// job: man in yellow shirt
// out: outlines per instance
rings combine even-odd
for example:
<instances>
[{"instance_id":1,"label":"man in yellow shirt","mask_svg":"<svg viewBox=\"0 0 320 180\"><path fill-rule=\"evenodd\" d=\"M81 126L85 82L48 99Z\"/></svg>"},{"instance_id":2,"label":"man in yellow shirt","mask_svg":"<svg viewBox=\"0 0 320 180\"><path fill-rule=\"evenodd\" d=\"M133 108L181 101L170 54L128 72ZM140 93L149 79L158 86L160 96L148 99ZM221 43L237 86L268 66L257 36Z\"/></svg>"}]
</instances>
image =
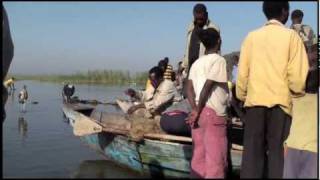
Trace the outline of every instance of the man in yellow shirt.
<instances>
[{"instance_id":1,"label":"man in yellow shirt","mask_svg":"<svg viewBox=\"0 0 320 180\"><path fill-rule=\"evenodd\" d=\"M284 164L284 178L301 178L306 179L313 178L317 178L317 157L318 159L317 151L318 143L317 132L317 93L319 86L319 76L316 63L310 63L310 68L306 84L306 95L301 97L295 98L293 99L292 124L289 136L286 142L287 148L285 155ZM317 40L318 39L314 38L313 44L310 48L309 57L309 61L313 62L317 62Z\"/></svg>"},{"instance_id":2,"label":"man in yellow shirt","mask_svg":"<svg viewBox=\"0 0 320 180\"><path fill-rule=\"evenodd\" d=\"M15 89L14 86L14 82L15 78L13 77L11 77L11 78L7 80L4 82L4 85L7 89L8 87L10 91L14 90Z\"/></svg>"},{"instance_id":3,"label":"man in yellow shirt","mask_svg":"<svg viewBox=\"0 0 320 180\"><path fill-rule=\"evenodd\" d=\"M283 144L288 135L291 124L292 96L304 93L306 79L308 71L308 61L306 51L303 43L300 37L295 31L284 26L288 19L289 13L289 3L286 1L270 2L266 1L263 4L263 11L269 21L262 27L249 33L242 44L236 84L236 95L239 100L243 101L246 109L244 117L244 150L242 160L242 165L240 175L241 178L261 178L265 175L269 178L283 178L283 165L284 161Z\"/></svg>"}]
</instances>

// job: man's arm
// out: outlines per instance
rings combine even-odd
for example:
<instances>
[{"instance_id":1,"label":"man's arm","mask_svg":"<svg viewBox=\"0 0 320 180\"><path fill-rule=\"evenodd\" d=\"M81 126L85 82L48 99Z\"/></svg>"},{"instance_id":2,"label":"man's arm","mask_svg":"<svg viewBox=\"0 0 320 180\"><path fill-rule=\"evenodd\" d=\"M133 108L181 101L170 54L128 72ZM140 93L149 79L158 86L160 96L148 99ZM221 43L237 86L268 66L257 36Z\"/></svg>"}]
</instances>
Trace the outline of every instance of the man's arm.
<instances>
[{"instance_id":1,"label":"man's arm","mask_svg":"<svg viewBox=\"0 0 320 180\"><path fill-rule=\"evenodd\" d=\"M251 47L249 36L249 34L244 41L242 45L241 50L238 68L238 74L236 82L236 97L243 102L245 101L247 93L247 87L249 72L249 63L250 59L249 55Z\"/></svg>"},{"instance_id":2,"label":"man's arm","mask_svg":"<svg viewBox=\"0 0 320 180\"><path fill-rule=\"evenodd\" d=\"M204 86L201 91L198 104L198 115L200 115L202 110L205 106L208 99L211 91L213 87L216 82L212 80L209 80L207 79L204 85Z\"/></svg>"},{"instance_id":3,"label":"man's arm","mask_svg":"<svg viewBox=\"0 0 320 180\"><path fill-rule=\"evenodd\" d=\"M189 65L189 50L190 36L194 27L193 22L190 24L189 25L187 29L187 34L186 38L187 38L185 49L185 53L183 59L182 64L181 64L184 69L184 70L187 74L189 72L187 72L189 68L188 69Z\"/></svg>"},{"instance_id":4,"label":"man's arm","mask_svg":"<svg viewBox=\"0 0 320 180\"><path fill-rule=\"evenodd\" d=\"M195 100L195 95L194 88L192 82L192 80L188 80L187 83L187 97L188 101L191 106L191 107L193 110L198 108L197 107Z\"/></svg>"},{"instance_id":5,"label":"man's arm","mask_svg":"<svg viewBox=\"0 0 320 180\"><path fill-rule=\"evenodd\" d=\"M297 33L293 32L291 37L289 53L288 72L288 76L289 88L294 95L303 94L304 92L305 87L305 83L307 76L309 68L308 58L306 52L304 45L301 39Z\"/></svg>"}]
</instances>

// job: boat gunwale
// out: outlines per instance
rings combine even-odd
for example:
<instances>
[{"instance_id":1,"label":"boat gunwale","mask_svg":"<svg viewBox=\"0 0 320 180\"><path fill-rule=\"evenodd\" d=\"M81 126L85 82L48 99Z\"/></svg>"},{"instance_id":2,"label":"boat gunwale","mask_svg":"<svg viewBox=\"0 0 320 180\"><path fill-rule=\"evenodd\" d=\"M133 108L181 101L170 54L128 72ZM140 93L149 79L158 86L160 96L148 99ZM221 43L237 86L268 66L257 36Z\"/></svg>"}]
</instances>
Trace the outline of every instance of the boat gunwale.
<instances>
[{"instance_id":1,"label":"boat gunwale","mask_svg":"<svg viewBox=\"0 0 320 180\"><path fill-rule=\"evenodd\" d=\"M190 137L184 136L180 136L168 134L150 133L146 134L145 133L143 140L152 142L164 144L179 145L191 145L192 147L192 138ZM76 113L78 113L87 117L92 121L101 125L103 125L98 121L89 116L86 115L72 108L72 107L77 106L82 103L72 104L64 103L63 106ZM116 133L117 132L111 132L105 129L108 129L104 127L103 126L102 132L108 133L116 135L121 135L128 138L127 134L126 136L125 134L126 130L113 128L120 132ZM243 149L243 146L235 144L232 144L232 145L231 151L233 151L237 153L242 153ZM176 138L180 140L173 139L169 139L156 137L153 137L158 135L165 135L168 137L178 137ZM90 105L90 106L83 104L81 105L87 106L87 109L91 109L94 110L95 108L94 106ZM148 135L151 135L151 137L148 137Z\"/></svg>"}]
</instances>

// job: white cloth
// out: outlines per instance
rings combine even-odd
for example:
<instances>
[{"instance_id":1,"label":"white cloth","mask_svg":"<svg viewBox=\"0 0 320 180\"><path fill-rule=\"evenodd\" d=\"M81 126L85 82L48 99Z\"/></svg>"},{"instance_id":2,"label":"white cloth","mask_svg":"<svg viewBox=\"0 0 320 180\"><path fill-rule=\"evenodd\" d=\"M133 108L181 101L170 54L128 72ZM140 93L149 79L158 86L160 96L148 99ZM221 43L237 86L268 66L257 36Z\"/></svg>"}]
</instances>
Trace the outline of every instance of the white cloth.
<instances>
[{"instance_id":1,"label":"white cloth","mask_svg":"<svg viewBox=\"0 0 320 180\"><path fill-rule=\"evenodd\" d=\"M137 96L141 102L145 102L149 100L153 97L155 89L152 87L154 86L150 87L147 89L143 91L137 91L136 97Z\"/></svg>"},{"instance_id":2,"label":"white cloth","mask_svg":"<svg viewBox=\"0 0 320 180\"><path fill-rule=\"evenodd\" d=\"M192 80L193 85L196 97L195 98L196 104L198 104L201 91L207 79L208 80L212 80L218 82L226 83L227 81L226 60L221 56L217 54L209 54L201 57L195 61L191 67L189 76L189 80ZM215 85L213 88L206 105L211 108L216 112L218 116L226 116L226 111L228 96L228 89L227 85L223 86L219 85Z\"/></svg>"},{"instance_id":3,"label":"white cloth","mask_svg":"<svg viewBox=\"0 0 320 180\"><path fill-rule=\"evenodd\" d=\"M235 83L236 83L237 76L238 72L238 66L234 65L236 66L233 66L232 75L232 82Z\"/></svg>"}]
</instances>

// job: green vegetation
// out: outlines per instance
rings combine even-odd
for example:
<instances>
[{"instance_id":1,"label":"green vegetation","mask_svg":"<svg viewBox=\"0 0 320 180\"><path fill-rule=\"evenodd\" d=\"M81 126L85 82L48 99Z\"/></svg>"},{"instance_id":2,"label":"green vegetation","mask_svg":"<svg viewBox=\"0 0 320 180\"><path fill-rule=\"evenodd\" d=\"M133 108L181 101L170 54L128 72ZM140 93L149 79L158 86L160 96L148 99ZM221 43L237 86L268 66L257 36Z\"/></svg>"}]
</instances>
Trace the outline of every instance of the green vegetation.
<instances>
[{"instance_id":1,"label":"green vegetation","mask_svg":"<svg viewBox=\"0 0 320 180\"><path fill-rule=\"evenodd\" d=\"M57 75L51 74L43 75L30 75L12 74L7 76L7 78L12 77L12 76L16 78L16 80L34 80L54 82L61 82L82 83L106 84L118 85L121 85L131 83L140 84L138 85L145 84L148 76L147 73L148 72L136 73L132 76L127 70L126 72L117 70L118 71L112 70L90 70L86 72L78 72L73 74L67 75Z\"/></svg>"}]
</instances>

